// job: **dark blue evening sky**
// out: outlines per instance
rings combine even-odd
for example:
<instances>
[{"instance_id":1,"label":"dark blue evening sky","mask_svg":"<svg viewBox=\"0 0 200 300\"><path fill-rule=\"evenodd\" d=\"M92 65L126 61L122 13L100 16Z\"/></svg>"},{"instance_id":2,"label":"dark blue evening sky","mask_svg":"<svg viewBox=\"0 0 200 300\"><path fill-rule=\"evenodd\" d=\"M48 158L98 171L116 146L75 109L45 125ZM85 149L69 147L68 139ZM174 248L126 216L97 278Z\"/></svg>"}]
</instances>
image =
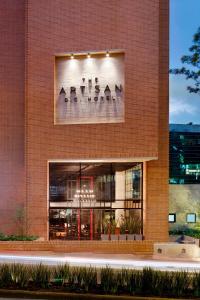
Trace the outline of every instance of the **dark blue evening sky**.
<instances>
[{"instance_id":1,"label":"dark blue evening sky","mask_svg":"<svg viewBox=\"0 0 200 300\"><path fill-rule=\"evenodd\" d=\"M180 59L182 55L189 54L188 48L191 46L193 36L197 29L200 25L200 0L170 0L170 68L173 68L182 66ZM170 75L170 123L185 123L192 122L200 125L200 96L193 94L189 94L186 89L189 82L184 79L184 77L180 76Z\"/></svg>"}]
</instances>

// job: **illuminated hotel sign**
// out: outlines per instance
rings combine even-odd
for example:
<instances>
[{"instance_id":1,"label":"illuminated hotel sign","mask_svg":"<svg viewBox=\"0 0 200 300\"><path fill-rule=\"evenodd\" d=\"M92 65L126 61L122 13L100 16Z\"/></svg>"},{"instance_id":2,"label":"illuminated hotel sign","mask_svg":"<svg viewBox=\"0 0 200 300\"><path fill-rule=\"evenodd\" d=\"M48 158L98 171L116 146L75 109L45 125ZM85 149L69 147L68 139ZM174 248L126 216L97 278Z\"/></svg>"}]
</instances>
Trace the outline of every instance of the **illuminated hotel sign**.
<instances>
[{"instance_id":1,"label":"illuminated hotel sign","mask_svg":"<svg viewBox=\"0 0 200 300\"><path fill-rule=\"evenodd\" d=\"M84 56L76 56L72 59L69 57L56 57L55 86L55 124L68 124L109 123L124 122L124 54L113 54L108 57L104 55L93 55L92 57L88 58Z\"/></svg>"}]
</instances>

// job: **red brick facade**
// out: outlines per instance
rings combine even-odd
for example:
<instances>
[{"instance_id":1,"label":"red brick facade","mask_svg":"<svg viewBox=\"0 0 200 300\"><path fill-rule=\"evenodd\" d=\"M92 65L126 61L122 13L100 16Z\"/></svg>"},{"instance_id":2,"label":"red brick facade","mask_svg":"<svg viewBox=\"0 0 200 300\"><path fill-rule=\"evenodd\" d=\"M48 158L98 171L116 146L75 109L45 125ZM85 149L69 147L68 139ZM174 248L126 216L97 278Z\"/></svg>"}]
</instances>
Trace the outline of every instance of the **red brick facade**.
<instances>
[{"instance_id":1,"label":"red brick facade","mask_svg":"<svg viewBox=\"0 0 200 300\"><path fill-rule=\"evenodd\" d=\"M25 156L24 145L25 135L24 112L25 90L25 6L25 1L21 0L17 1L8 0L2 0L0 3L0 33L1 37L0 50L0 134L0 232L12 232L16 227L16 212L21 203L25 201Z\"/></svg>"},{"instance_id":2,"label":"red brick facade","mask_svg":"<svg viewBox=\"0 0 200 300\"><path fill-rule=\"evenodd\" d=\"M159 240L166 240L168 228L167 218L168 212L168 30L168 0L145 0L141 1L133 0L76 0L72 1L66 0L3 0L0 4L0 8L4 13L1 19L1 28L6 41L0 45L2 69L0 71L1 80L4 84L1 90L1 173L1 212L12 220L16 207L16 203L20 201L24 202L26 209L26 229L28 233L48 238L48 201L47 197L48 165L48 160L61 159L65 160L98 159L133 159L137 158L141 161L149 157L157 159L146 163L146 169L144 227L144 234L146 239ZM54 71L55 53L70 53L96 51L104 51L108 49L123 49L125 53L125 123L111 124L54 125ZM6 230L5 222L2 221L2 230Z\"/></svg>"}]
</instances>

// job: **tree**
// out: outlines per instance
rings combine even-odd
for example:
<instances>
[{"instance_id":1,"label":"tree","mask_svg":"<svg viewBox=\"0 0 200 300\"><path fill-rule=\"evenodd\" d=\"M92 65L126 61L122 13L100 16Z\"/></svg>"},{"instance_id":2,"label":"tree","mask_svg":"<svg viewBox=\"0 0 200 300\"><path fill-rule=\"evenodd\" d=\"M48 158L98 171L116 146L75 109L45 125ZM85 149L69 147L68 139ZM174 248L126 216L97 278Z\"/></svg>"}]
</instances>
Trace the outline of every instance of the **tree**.
<instances>
[{"instance_id":1,"label":"tree","mask_svg":"<svg viewBox=\"0 0 200 300\"><path fill-rule=\"evenodd\" d=\"M183 67L179 69L178 68L174 69L171 69L170 72L171 74L180 75L184 75L187 80L189 79L194 81L194 84L187 87L187 90L191 93L193 93L200 94L200 26L197 31L193 37L193 43L189 50L192 53L189 55L185 55L181 57L181 62L184 64L189 65L189 67Z\"/></svg>"},{"instance_id":2,"label":"tree","mask_svg":"<svg viewBox=\"0 0 200 300\"><path fill-rule=\"evenodd\" d=\"M19 204L19 206L17 206L14 217L14 219L16 226L16 233L21 236L24 236L25 230L25 211L24 206L23 204Z\"/></svg>"}]
</instances>

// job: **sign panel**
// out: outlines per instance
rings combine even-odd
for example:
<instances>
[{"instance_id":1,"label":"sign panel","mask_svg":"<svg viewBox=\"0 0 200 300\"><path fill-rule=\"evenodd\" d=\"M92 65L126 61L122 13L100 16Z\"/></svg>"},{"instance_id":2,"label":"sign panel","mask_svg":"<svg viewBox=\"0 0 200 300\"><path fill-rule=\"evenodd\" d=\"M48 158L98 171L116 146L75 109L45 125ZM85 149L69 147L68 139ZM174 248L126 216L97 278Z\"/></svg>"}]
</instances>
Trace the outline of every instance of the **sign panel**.
<instances>
[{"instance_id":1,"label":"sign panel","mask_svg":"<svg viewBox=\"0 0 200 300\"><path fill-rule=\"evenodd\" d=\"M101 123L109 123L124 122L124 54L113 54L108 57L104 55L94 55L88 59L86 56L75 56L73 60L69 57L56 57L55 74L55 124L78 124Z\"/></svg>"}]
</instances>

